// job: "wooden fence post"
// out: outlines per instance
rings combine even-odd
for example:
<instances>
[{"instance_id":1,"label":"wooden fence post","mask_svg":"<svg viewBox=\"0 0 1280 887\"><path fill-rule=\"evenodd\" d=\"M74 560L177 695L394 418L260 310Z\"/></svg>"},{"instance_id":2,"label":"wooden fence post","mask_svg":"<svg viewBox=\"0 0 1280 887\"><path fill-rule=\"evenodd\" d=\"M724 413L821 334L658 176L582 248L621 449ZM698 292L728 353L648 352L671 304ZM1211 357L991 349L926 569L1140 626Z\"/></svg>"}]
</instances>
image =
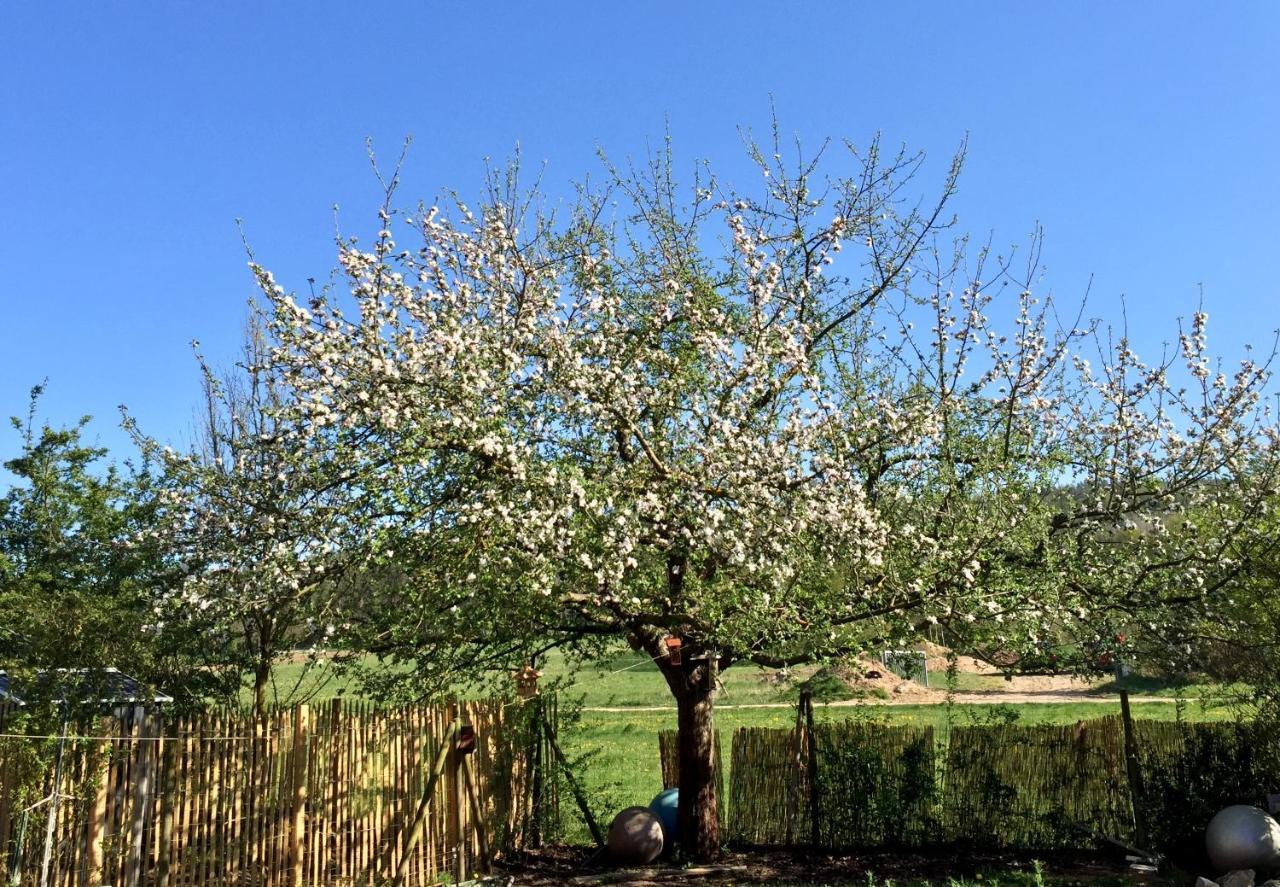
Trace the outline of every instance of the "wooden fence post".
<instances>
[{"instance_id":1,"label":"wooden fence post","mask_svg":"<svg viewBox=\"0 0 1280 887\"><path fill-rule=\"evenodd\" d=\"M1125 759L1135 826L1135 837L1138 847L1145 851L1149 848L1145 804L1145 799L1139 754L1127 690L1121 688L1120 695L1124 740Z\"/></svg>"},{"instance_id":2,"label":"wooden fence post","mask_svg":"<svg viewBox=\"0 0 1280 887\"><path fill-rule=\"evenodd\" d=\"M533 724L530 734L530 745L528 756L531 819L530 824L529 846L534 850L542 847L542 834L544 795L543 782L545 765L543 751L545 740L545 734L542 728L543 719L544 697L539 696L534 699L532 712Z\"/></svg>"},{"instance_id":3,"label":"wooden fence post","mask_svg":"<svg viewBox=\"0 0 1280 887\"><path fill-rule=\"evenodd\" d=\"M177 780L178 760L178 747L177 724L171 717L165 725L159 778L163 786L161 797L162 807L160 829L157 881L157 887L170 887L172 876L173 839L175 824L175 808L178 803L178 784Z\"/></svg>"},{"instance_id":4,"label":"wooden fence post","mask_svg":"<svg viewBox=\"0 0 1280 887\"><path fill-rule=\"evenodd\" d=\"M99 738L95 741L90 761L94 769L90 771L96 776L95 797L88 814L86 839L87 867L90 882L96 884L103 881L104 856L102 843L105 827L108 784L114 748L111 743L109 734L112 729L112 720L103 717L99 722Z\"/></svg>"},{"instance_id":5,"label":"wooden fence post","mask_svg":"<svg viewBox=\"0 0 1280 887\"><path fill-rule=\"evenodd\" d=\"M790 777L787 803L785 841L786 846L793 846L795 839L795 824L799 815L799 803L800 787L804 773L807 744L805 732L805 718L806 704L810 698L810 691L806 689L800 692L796 713L793 741L793 757Z\"/></svg>"},{"instance_id":6,"label":"wooden fence post","mask_svg":"<svg viewBox=\"0 0 1280 887\"><path fill-rule=\"evenodd\" d=\"M803 697L804 701L805 723L807 740L809 797L810 805L810 845L816 848L820 843L820 789L818 777L817 747L813 704L811 693L806 692Z\"/></svg>"},{"instance_id":7,"label":"wooden fence post","mask_svg":"<svg viewBox=\"0 0 1280 887\"><path fill-rule=\"evenodd\" d=\"M140 887L145 860L144 837L147 823L149 818L154 766L155 748L148 739L152 725L152 720L145 706L139 705L133 708L133 717L138 725L135 732L139 740L132 750L135 762L133 774L133 793L129 839L129 849L123 879L123 887Z\"/></svg>"},{"instance_id":8,"label":"wooden fence post","mask_svg":"<svg viewBox=\"0 0 1280 887\"><path fill-rule=\"evenodd\" d=\"M445 836L446 844L454 854L454 877L457 882L466 881L466 856L463 845L464 826L463 822L464 810L459 793L460 771L458 750L454 747L456 743L451 740L447 757L445 821ZM456 702L450 701L447 706L448 720L452 723L460 723L458 706Z\"/></svg>"},{"instance_id":9,"label":"wooden fence post","mask_svg":"<svg viewBox=\"0 0 1280 887\"><path fill-rule=\"evenodd\" d=\"M305 703L295 708L293 721L292 814L292 826L289 837L289 858L291 865L291 887L302 887L304 876L304 866L303 849L306 845L306 821L308 734L309 709Z\"/></svg>"}]
</instances>

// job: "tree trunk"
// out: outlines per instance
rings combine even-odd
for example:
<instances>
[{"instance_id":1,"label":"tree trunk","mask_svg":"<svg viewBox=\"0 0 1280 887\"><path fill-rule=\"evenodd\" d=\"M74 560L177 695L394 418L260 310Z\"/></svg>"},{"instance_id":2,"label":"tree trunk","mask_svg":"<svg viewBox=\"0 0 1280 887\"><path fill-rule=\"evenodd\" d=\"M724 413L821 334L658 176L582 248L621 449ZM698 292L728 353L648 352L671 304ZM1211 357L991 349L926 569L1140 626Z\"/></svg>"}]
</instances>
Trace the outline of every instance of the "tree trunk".
<instances>
[{"instance_id":1,"label":"tree trunk","mask_svg":"<svg viewBox=\"0 0 1280 887\"><path fill-rule=\"evenodd\" d=\"M653 631L637 630L631 637L632 646L647 652L662 674L677 703L679 778L679 798L677 818L678 841L685 859L700 862L712 861L719 856L720 848L713 711L720 660L716 652L687 637L677 653L665 643L668 638ZM678 566L668 569L672 596L677 598L684 574L683 565L673 561Z\"/></svg>"},{"instance_id":2,"label":"tree trunk","mask_svg":"<svg viewBox=\"0 0 1280 887\"><path fill-rule=\"evenodd\" d=\"M676 693L678 712L679 782L678 832L680 844L686 857L699 862L709 861L719 856L720 846L714 753L713 703L715 692L715 677L695 674L688 685Z\"/></svg>"},{"instance_id":3,"label":"tree trunk","mask_svg":"<svg viewBox=\"0 0 1280 887\"><path fill-rule=\"evenodd\" d=\"M253 706L255 715L259 718L266 717L267 691L271 674L271 661L267 659L260 659L255 665L253 691Z\"/></svg>"}]
</instances>

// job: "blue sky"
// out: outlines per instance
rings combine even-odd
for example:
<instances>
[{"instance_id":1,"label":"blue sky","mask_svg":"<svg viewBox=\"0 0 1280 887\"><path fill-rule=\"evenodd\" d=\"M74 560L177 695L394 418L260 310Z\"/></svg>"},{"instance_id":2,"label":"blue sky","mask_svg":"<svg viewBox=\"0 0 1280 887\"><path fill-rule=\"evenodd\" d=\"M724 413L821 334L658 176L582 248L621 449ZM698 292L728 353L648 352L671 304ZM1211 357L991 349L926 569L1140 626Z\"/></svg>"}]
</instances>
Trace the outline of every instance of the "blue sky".
<instances>
[{"instance_id":1,"label":"blue sky","mask_svg":"<svg viewBox=\"0 0 1280 887\"><path fill-rule=\"evenodd\" d=\"M0 38L0 415L22 412L29 387L49 377L43 413L57 423L91 412L97 441L127 455L115 407L126 403L148 431L181 444L189 432L198 384L188 342L196 337L214 362L232 361L252 284L234 219L240 218L260 260L291 288L331 269L334 203L348 232L370 233L378 194L363 153L366 136L391 155L406 134L414 137L401 197L430 199L442 186L475 189L486 157L504 158L518 142L526 162L548 162L544 181L553 192L593 169L596 145L619 157L643 154L669 125L682 159L711 158L724 178L747 180L737 127L767 127L771 96L783 127L814 144L827 135L865 142L873 133L929 151L934 182L966 133L970 155L956 205L964 228L998 243L1022 242L1038 220L1045 228L1049 287L1061 298L1075 298L1093 278L1092 313L1116 317L1122 294L1139 345L1158 348L1204 291L1215 349L1235 356L1246 341L1267 345L1280 320L1280 225L1280 3L923 3L587 2L393 3L46 3L5 3ZM17 442L6 434L0 452L7 458Z\"/></svg>"}]
</instances>

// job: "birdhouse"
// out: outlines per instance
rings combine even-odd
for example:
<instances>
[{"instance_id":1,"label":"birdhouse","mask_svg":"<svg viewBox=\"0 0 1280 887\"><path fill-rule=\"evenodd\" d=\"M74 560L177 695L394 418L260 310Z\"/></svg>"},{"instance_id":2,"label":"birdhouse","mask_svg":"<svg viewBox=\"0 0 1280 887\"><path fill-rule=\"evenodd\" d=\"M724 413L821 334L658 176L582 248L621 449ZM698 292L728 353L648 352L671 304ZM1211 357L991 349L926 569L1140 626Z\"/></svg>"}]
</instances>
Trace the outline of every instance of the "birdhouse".
<instances>
[{"instance_id":1,"label":"birdhouse","mask_svg":"<svg viewBox=\"0 0 1280 887\"><path fill-rule=\"evenodd\" d=\"M542 672L529 665L527 665L513 674L518 697L525 699L538 695L538 679L542 676Z\"/></svg>"},{"instance_id":2,"label":"birdhouse","mask_svg":"<svg viewBox=\"0 0 1280 887\"><path fill-rule=\"evenodd\" d=\"M671 636L665 639L665 643L667 650L667 655L669 663L676 666L681 665L681 658L682 638Z\"/></svg>"}]
</instances>

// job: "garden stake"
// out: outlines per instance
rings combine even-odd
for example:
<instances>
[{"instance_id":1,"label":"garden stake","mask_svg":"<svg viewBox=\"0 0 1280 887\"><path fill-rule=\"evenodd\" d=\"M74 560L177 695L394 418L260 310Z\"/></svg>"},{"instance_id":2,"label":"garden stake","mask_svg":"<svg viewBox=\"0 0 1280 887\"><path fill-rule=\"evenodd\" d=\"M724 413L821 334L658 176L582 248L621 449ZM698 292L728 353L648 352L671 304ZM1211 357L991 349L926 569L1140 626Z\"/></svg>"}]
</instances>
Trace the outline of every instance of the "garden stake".
<instances>
[{"instance_id":1,"label":"garden stake","mask_svg":"<svg viewBox=\"0 0 1280 887\"><path fill-rule=\"evenodd\" d=\"M572 772L570 767L557 742L548 720L543 717L542 725L551 750L564 774L580 810L597 846L601 847L605 845L604 836L589 808L582 790Z\"/></svg>"},{"instance_id":2,"label":"garden stake","mask_svg":"<svg viewBox=\"0 0 1280 887\"><path fill-rule=\"evenodd\" d=\"M441 740L440 747L405 841L400 859L391 882L394 887L403 885L410 866L412 852L420 837L422 826L436 786L454 749L454 744L459 728L459 723L456 719L450 725Z\"/></svg>"}]
</instances>

